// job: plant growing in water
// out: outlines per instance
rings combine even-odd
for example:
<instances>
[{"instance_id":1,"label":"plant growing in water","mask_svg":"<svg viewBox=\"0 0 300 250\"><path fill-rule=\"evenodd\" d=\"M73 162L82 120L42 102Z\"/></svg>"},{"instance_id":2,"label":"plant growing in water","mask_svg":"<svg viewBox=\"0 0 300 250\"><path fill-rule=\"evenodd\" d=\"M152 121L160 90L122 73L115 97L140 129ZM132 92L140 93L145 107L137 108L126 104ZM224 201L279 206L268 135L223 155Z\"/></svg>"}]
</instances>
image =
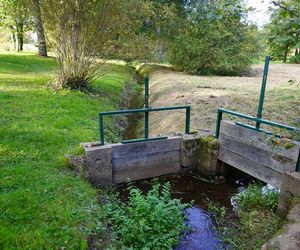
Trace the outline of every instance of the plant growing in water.
<instances>
[{"instance_id":1,"label":"plant growing in water","mask_svg":"<svg viewBox=\"0 0 300 250\"><path fill-rule=\"evenodd\" d=\"M237 205L237 215L232 214L224 207L222 207L210 201L207 202L208 211L211 212L216 223L219 234L226 249L234 249L245 250L260 249L262 245L276 233L282 225L282 221L274 212L278 205L278 193L272 190L262 193L262 184L258 183L254 183L249 185L247 189L242 193L238 194L236 199Z\"/></svg>"},{"instance_id":2,"label":"plant growing in water","mask_svg":"<svg viewBox=\"0 0 300 250\"><path fill-rule=\"evenodd\" d=\"M274 191L275 190L270 190L264 193L263 194L262 189L263 185L259 183L254 183L256 184L251 184L248 186L246 191L238 195L237 198L238 210L245 211L252 210L253 208L257 208L274 210L277 208L278 204L278 192Z\"/></svg>"},{"instance_id":3,"label":"plant growing in water","mask_svg":"<svg viewBox=\"0 0 300 250\"><path fill-rule=\"evenodd\" d=\"M117 196L111 197L113 201L108 202L106 206L109 221L112 225L114 232L114 242L122 249L170 249L177 244L180 234L185 230L186 230L184 210L189 204L184 204L178 199L172 199L170 195L170 184L166 183L161 186L157 182L145 196L140 189L131 186L128 188L129 192L129 197L127 202L122 203Z\"/></svg>"}]
</instances>

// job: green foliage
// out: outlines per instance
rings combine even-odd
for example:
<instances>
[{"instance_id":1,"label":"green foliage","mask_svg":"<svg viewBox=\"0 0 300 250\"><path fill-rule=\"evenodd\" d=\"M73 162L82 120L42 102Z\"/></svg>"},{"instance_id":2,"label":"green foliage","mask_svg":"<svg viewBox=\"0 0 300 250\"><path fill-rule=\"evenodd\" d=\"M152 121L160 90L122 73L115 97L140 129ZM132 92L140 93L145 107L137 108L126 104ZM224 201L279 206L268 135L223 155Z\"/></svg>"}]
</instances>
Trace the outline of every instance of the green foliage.
<instances>
[{"instance_id":1,"label":"green foliage","mask_svg":"<svg viewBox=\"0 0 300 250\"><path fill-rule=\"evenodd\" d=\"M217 205L217 204L209 200L206 201L207 209L212 215L217 225L221 225L225 223L227 219L227 217L228 211L226 207Z\"/></svg>"},{"instance_id":2,"label":"green foliage","mask_svg":"<svg viewBox=\"0 0 300 250\"><path fill-rule=\"evenodd\" d=\"M289 56L292 63L300 63L300 59L299 55L300 51L300 2L292 0L280 0L278 1L273 1L274 7L275 7L272 11L271 19L271 23L267 26L268 34L268 41L270 53L275 59L280 60L286 63Z\"/></svg>"},{"instance_id":3,"label":"green foliage","mask_svg":"<svg viewBox=\"0 0 300 250\"><path fill-rule=\"evenodd\" d=\"M211 212L216 223L218 231L223 243L230 246L230 249L247 250L260 249L264 243L275 235L282 225L282 220L274 213L274 209L277 207L278 199L278 194L271 191L263 195L261 192L262 184L251 184L244 193L238 194L238 198L237 202L238 210L236 215L231 214L229 210L210 201L207 202L208 211Z\"/></svg>"},{"instance_id":4,"label":"green foliage","mask_svg":"<svg viewBox=\"0 0 300 250\"><path fill-rule=\"evenodd\" d=\"M247 14L239 0L223 0L216 3L213 1L207 1L206 3L196 4L191 8L187 18L182 20L182 25L176 24L179 28L171 40L168 44L168 58L172 64L176 69L199 74L237 75L241 73L245 68L251 64L255 57L257 57L259 49L258 36L258 32L255 26L252 26L246 23L243 18Z\"/></svg>"},{"instance_id":5,"label":"green foliage","mask_svg":"<svg viewBox=\"0 0 300 250\"><path fill-rule=\"evenodd\" d=\"M246 191L242 193L237 196L237 205L239 210L243 210L244 211L250 210L253 208L259 208L275 210L277 208L278 204L278 192L271 190L267 191L266 193L262 193L261 188L262 190L262 186L263 185L255 183L257 184L251 184L248 186Z\"/></svg>"},{"instance_id":6,"label":"green foliage","mask_svg":"<svg viewBox=\"0 0 300 250\"><path fill-rule=\"evenodd\" d=\"M111 99L105 96L97 97L78 92L63 90L55 92L47 86L57 68L56 62L52 59L48 59L21 53L0 55L0 180L0 249L87 249L87 237L95 230L101 234L103 226L100 220L102 212L96 198L96 191L86 182L72 174L68 176L64 174L65 161L63 155L76 149L81 142L98 140L99 135L98 124L98 112L114 109L114 100L120 95L121 85L126 86L126 80L122 84L117 76L118 68L114 68L117 81L101 82L104 91L116 87L114 92L110 91ZM109 140L117 137L115 131L110 131ZM121 75L127 70L120 66L119 71ZM113 127L112 121L107 122Z\"/></svg>"},{"instance_id":7,"label":"green foliage","mask_svg":"<svg viewBox=\"0 0 300 250\"><path fill-rule=\"evenodd\" d=\"M129 187L129 197L128 202L122 203L116 198L113 203L110 201L106 206L110 220L115 231L116 237L115 242L120 248L131 249L170 249L178 243L178 239L181 233L186 229L184 212L183 211L187 205L182 203L177 199L172 199L170 196L170 183L165 183L161 188L159 184L154 184L151 190L145 195L137 188Z\"/></svg>"},{"instance_id":8,"label":"green foliage","mask_svg":"<svg viewBox=\"0 0 300 250\"><path fill-rule=\"evenodd\" d=\"M9 29L13 36L14 43L18 40L18 45L17 50L23 50L23 41L25 36L25 32L31 30L33 26L33 19L29 8L29 4L28 0L0 0L0 27L3 26Z\"/></svg>"}]
</instances>

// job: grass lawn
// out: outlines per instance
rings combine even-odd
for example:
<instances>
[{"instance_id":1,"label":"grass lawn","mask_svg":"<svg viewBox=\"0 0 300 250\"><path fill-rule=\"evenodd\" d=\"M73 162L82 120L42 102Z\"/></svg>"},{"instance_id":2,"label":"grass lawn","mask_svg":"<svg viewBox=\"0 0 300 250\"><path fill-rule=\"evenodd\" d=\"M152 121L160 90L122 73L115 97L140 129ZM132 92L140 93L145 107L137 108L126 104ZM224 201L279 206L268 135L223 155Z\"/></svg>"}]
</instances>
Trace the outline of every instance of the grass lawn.
<instances>
[{"instance_id":1,"label":"grass lawn","mask_svg":"<svg viewBox=\"0 0 300 250\"><path fill-rule=\"evenodd\" d=\"M217 109L221 107L249 115L256 116L261 86L263 69L263 64L259 65L253 65L251 71L253 75L246 77L200 76L188 75L180 72L176 72L164 67L154 67L147 70L150 71L150 102L153 107L179 105L192 105L191 118L191 130L215 129ZM263 118L277 122L298 127L300 126L300 64L270 64L263 113ZM180 131L184 131L184 113L174 112L162 112L152 114L150 118L150 135L163 134L167 132ZM225 114L224 119L233 119ZM241 122L247 122L246 120L240 119L236 119ZM272 130L272 127L266 126L265 129ZM292 85L290 81L294 82Z\"/></svg>"},{"instance_id":2,"label":"grass lawn","mask_svg":"<svg viewBox=\"0 0 300 250\"><path fill-rule=\"evenodd\" d=\"M64 174L63 170L66 165L64 153L77 151L80 142L98 140L98 111L116 109L115 103L125 85L134 82L131 70L125 66L115 65L108 66L107 73L94 83L92 88L105 95L94 96L65 90L54 92L49 85L56 69L56 65L53 59L44 59L28 54L7 54L0 54L0 221L0 249L85 249L87 245L87 236L95 229L101 230L100 211L96 198L96 192L89 184L78 177Z\"/></svg>"}]
</instances>

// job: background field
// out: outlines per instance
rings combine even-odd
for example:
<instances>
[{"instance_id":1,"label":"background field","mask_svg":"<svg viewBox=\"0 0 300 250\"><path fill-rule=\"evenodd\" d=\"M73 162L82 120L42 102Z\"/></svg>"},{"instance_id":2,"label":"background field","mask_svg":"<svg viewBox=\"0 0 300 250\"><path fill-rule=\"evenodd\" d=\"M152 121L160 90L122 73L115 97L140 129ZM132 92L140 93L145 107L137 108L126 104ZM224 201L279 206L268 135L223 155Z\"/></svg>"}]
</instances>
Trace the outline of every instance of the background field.
<instances>
[{"instance_id":1,"label":"background field","mask_svg":"<svg viewBox=\"0 0 300 250\"><path fill-rule=\"evenodd\" d=\"M150 70L150 91L151 103L152 107L179 105L192 105L192 111L191 128L194 130L210 130L214 129L216 120L216 112L218 108L224 108L233 110L250 115L256 115L261 85L263 68L263 64L252 66L251 70L247 73L249 77L194 76L176 72L166 67L156 67ZM290 64L271 64L270 66L263 112L263 118L278 122L300 127L300 65ZM168 112L170 113L161 113L151 114L151 135L180 130L183 131L184 127L184 113ZM292 84L288 80L292 80Z\"/></svg>"}]
</instances>

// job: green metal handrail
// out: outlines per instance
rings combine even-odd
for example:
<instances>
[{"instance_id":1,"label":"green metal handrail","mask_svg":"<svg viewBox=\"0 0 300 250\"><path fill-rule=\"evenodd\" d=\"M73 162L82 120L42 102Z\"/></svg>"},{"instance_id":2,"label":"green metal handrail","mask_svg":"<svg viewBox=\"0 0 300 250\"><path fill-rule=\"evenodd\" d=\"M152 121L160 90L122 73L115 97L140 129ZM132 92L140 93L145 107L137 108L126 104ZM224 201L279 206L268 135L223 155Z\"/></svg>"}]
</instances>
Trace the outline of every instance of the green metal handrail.
<instances>
[{"instance_id":1,"label":"green metal handrail","mask_svg":"<svg viewBox=\"0 0 300 250\"><path fill-rule=\"evenodd\" d=\"M185 132L186 134L190 133L190 122L191 106L174 106L172 107L151 108L134 109L113 111L103 112L99 112L99 119L100 137L100 141L101 145L104 145L104 119L103 121L104 116L126 115L134 113L145 113L145 118L149 112L154 112L172 110L176 110L185 109L186 111ZM130 142L143 141L161 139L166 137L164 137L148 138L149 118L145 119L145 129L144 138L125 141L126 143Z\"/></svg>"},{"instance_id":2,"label":"green metal handrail","mask_svg":"<svg viewBox=\"0 0 300 250\"><path fill-rule=\"evenodd\" d=\"M219 108L217 114L217 118L215 136L217 138L219 138L221 121L223 117L223 113L246 119L261 124L263 124L280 128L288 130L293 132L300 133L300 128L298 128L267 120L247 115L237 112L221 108ZM253 126L237 122L235 123L238 125L243 126L247 128L268 133L272 133L271 132L258 128L256 127L258 126ZM296 172L300 172L300 151L299 153L296 168Z\"/></svg>"}]
</instances>

